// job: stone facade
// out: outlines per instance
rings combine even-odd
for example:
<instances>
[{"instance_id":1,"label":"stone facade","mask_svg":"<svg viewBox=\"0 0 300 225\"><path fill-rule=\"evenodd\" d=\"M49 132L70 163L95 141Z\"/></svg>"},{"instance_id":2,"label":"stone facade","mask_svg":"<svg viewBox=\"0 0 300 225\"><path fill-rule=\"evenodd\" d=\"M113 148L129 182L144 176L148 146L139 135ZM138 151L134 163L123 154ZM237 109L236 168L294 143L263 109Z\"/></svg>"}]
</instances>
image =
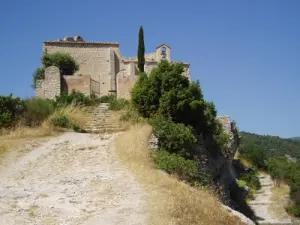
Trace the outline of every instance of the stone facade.
<instances>
[{"instance_id":1,"label":"stone facade","mask_svg":"<svg viewBox=\"0 0 300 225\"><path fill-rule=\"evenodd\" d=\"M90 95L90 91L91 81L90 75L84 75L82 76L63 76L63 79L65 83L65 85L63 89L68 93L69 93L73 90L80 92L86 95Z\"/></svg>"},{"instance_id":2,"label":"stone facade","mask_svg":"<svg viewBox=\"0 0 300 225\"><path fill-rule=\"evenodd\" d=\"M61 93L61 78L59 68L58 68L54 66L51 66L45 69L45 79L43 80L39 80L37 83L36 88L37 96L42 97L49 99L55 99L55 96L59 96Z\"/></svg>"},{"instance_id":3,"label":"stone facade","mask_svg":"<svg viewBox=\"0 0 300 225\"><path fill-rule=\"evenodd\" d=\"M65 85L61 85L61 89L65 87L69 92L73 89L80 91L87 95L94 93L92 89L98 85L99 93L96 94L99 96L114 94L121 98L130 98L130 91L137 79L138 70L137 67L137 58L123 57L120 51L119 44L110 42L85 42L82 37L76 36L75 38L69 37L55 41L45 41L43 44L43 54L58 52L68 53L79 63L79 70L72 76L63 76L69 74L62 74ZM156 65L163 59L172 62L171 57L171 48L167 45L164 44L157 47L155 52L147 54L145 54L145 72L149 74ZM36 91L37 96L48 98L48 94L44 93L51 88L47 87L49 81L42 81L38 83L42 83ZM183 75L190 79L189 63L184 63L185 71ZM42 84L44 88L40 88ZM89 76L90 81L87 80Z\"/></svg>"}]
</instances>

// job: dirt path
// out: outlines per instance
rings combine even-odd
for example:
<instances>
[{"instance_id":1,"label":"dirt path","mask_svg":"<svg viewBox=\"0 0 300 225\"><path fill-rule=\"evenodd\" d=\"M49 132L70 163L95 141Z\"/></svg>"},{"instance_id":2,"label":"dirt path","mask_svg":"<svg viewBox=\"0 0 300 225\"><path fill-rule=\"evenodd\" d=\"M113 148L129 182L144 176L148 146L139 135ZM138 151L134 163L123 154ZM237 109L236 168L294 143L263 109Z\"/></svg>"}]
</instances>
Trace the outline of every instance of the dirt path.
<instances>
[{"instance_id":1,"label":"dirt path","mask_svg":"<svg viewBox=\"0 0 300 225\"><path fill-rule=\"evenodd\" d=\"M131 225L146 224L145 199L143 188L134 178L116 159L113 152L113 142L115 135L105 135L101 136L89 134L66 133L58 137L53 138L39 147L34 149L16 161L11 163L0 170L0 224L11 225L36 224L62 224L67 225L71 224L96 225L114 225L118 224Z\"/></svg>"},{"instance_id":2,"label":"dirt path","mask_svg":"<svg viewBox=\"0 0 300 225\"><path fill-rule=\"evenodd\" d=\"M251 201L249 204L254 211L258 219L257 220L259 224L266 224L271 225L273 224L278 225L282 224L283 225L293 224L290 218L283 208L283 205L282 207L280 215L276 213L271 210L273 202L272 199L272 189L274 186L274 184L270 176L266 174L261 174L259 177L261 184L261 189L256 192L255 196L255 200Z\"/></svg>"}]
</instances>

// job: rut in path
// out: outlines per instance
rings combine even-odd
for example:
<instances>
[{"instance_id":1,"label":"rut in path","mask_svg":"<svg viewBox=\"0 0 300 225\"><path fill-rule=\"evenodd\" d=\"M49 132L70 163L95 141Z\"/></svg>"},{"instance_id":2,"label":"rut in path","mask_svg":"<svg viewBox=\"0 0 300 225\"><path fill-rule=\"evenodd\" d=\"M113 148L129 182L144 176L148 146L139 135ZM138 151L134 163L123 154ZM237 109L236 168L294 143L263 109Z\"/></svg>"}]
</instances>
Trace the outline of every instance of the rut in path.
<instances>
[{"instance_id":1,"label":"rut in path","mask_svg":"<svg viewBox=\"0 0 300 225\"><path fill-rule=\"evenodd\" d=\"M18 160L1 169L0 174L0 224L6 225L35 224L58 224L111 225L121 224L126 225L135 225L146 224L147 214L145 210L145 195L142 187L128 170L123 167L114 155L114 139L117 134L106 135L67 133L53 139L34 149Z\"/></svg>"}]
</instances>

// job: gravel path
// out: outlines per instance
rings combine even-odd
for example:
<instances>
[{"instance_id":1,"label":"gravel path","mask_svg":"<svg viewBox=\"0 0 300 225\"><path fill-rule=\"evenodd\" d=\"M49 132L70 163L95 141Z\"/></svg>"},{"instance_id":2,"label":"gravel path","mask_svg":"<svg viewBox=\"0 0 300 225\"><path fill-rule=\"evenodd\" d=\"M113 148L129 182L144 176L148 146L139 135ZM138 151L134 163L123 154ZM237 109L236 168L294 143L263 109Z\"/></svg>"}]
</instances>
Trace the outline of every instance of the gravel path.
<instances>
[{"instance_id":1,"label":"gravel path","mask_svg":"<svg viewBox=\"0 0 300 225\"><path fill-rule=\"evenodd\" d=\"M259 224L278 225L284 225L293 224L286 212L286 214L285 218L281 218L270 210L270 207L273 203L271 199L272 195L272 189L274 186L274 184L270 176L266 174L264 174L259 176L259 177L261 184L261 189L256 192L255 196L255 200L251 201L249 204L254 211L257 217L257 220Z\"/></svg>"},{"instance_id":2,"label":"gravel path","mask_svg":"<svg viewBox=\"0 0 300 225\"><path fill-rule=\"evenodd\" d=\"M58 137L53 138L39 147L34 149L18 160L11 163L0 171L0 224L7 225L39 224L43 225L52 224L73 225L77 224L90 225L133 225L146 224L145 199L143 188L127 170L117 160L113 152L113 141L116 135L105 135L66 133Z\"/></svg>"}]
</instances>

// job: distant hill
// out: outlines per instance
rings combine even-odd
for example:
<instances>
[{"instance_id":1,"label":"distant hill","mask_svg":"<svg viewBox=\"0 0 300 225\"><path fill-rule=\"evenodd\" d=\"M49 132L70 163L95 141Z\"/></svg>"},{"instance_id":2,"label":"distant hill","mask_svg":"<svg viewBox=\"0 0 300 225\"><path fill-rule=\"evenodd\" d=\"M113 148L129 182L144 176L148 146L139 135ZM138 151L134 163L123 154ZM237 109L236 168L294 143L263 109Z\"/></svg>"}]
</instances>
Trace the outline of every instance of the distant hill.
<instances>
[{"instance_id":1,"label":"distant hill","mask_svg":"<svg viewBox=\"0 0 300 225\"><path fill-rule=\"evenodd\" d=\"M288 155L292 157L297 159L297 161L300 161L300 137L296 137L288 139L284 139L276 136L262 135L255 134L246 132L240 132L242 138L241 143L241 147L244 146L255 146L264 149L265 153L270 157Z\"/></svg>"},{"instance_id":2,"label":"distant hill","mask_svg":"<svg viewBox=\"0 0 300 225\"><path fill-rule=\"evenodd\" d=\"M300 137L291 137L293 138L288 138L292 140L300 141Z\"/></svg>"}]
</instances>

